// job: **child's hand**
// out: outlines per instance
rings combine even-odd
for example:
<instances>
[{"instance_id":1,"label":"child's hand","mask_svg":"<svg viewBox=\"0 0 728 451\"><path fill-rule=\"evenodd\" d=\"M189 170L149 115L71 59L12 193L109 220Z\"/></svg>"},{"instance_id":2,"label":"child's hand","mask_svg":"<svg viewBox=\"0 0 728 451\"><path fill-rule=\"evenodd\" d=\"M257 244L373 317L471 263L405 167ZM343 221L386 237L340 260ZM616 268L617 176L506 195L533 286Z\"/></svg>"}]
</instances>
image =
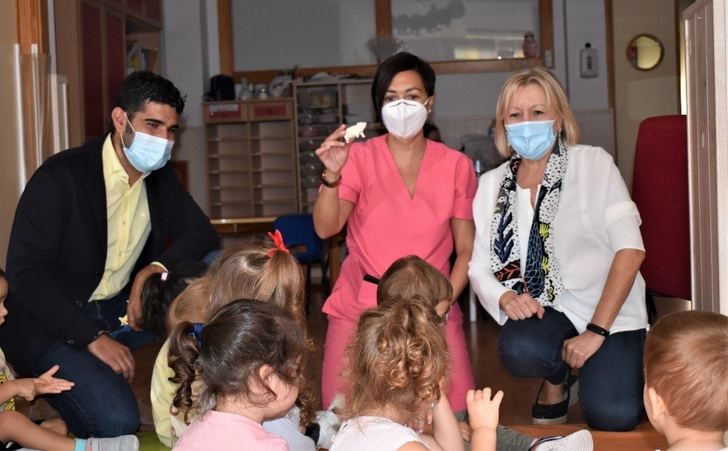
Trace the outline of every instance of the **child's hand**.
<instances>
[{"instance_id":1,"label":"child's hand","mask_svg":"<svg viewBox=\"0 0 728 451\"><path fill-rule=\"evenodd\" d=\"M16 395L24 398L31 402L37 395L44 394L57 394L71 389L76 384L66 380L52 377L59 370L59 366L55 365L44 374L37 378L30 378L18 379L13 382L16 384Z\"/></svg>"},{"instance_id":2,"label":"child's hand","mask_svg":"<svg viewBox=\"0 0 728 451\"><path fill-rule=\"evenodd\" d=\"M503 393L500 389L491 400L491 389L486 387L482 390L469 390L466 396L467 407L469 415L470 424L473 430L477 430L482 428L494 430L497 428L499 416L499 407L503 397Z\"/></svg>"}]
</instances>

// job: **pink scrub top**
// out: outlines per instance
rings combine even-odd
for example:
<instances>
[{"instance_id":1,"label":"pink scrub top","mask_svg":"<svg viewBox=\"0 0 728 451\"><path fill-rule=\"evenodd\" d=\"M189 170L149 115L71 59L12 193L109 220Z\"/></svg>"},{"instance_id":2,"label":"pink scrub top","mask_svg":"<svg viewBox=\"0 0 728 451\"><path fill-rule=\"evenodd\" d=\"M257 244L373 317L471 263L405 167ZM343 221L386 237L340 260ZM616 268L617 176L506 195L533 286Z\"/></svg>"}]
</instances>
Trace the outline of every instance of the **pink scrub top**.
<instances>
[{"instance_id":1,"label":"pink scrub top","mask_svg":"<svg viewBox=\"0 0 728 451\"><path fill-rule=\"evenodd\" d=\"M476 190L476 179L472 161L467 156L440 143L428 140L415 185L414 196L410 196L383 135L363 142L351 144L348 160L342 171L342 181L339 187L339 198L353 203L354 207L349 217L346 242L349 254L342 264L340 275L322 311L331 316L357 321L362 311L376 306L376 284L362 280L365 274L379 278L396 259L409 255L419 256L448 276L450 272L449 258L453 250L453 241L450 220L454 218L473 220L472 203Z\"/></svg>"}]
</instances>

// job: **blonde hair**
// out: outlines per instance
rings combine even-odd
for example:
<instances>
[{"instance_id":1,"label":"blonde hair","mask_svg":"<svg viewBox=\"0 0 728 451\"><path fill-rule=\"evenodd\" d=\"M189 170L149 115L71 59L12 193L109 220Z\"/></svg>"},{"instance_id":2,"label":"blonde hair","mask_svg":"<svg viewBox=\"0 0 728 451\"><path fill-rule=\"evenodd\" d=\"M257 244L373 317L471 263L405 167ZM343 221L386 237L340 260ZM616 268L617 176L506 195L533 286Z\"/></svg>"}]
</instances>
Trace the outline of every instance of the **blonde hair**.
<instances>
[{"instance_id":1,"label":"blonde hair","mask_svg":"<svg viewBox=\"0 0 728 451\"><path fill-rule=\"evenodd\" d=\"M723 431L728 429L728 317L717 313L691 311L670 314L659 320L651 330L647 337L644 354L644 365L646 386L654 390L664 401L668 412L680 426L703 431Z\"/></svg>"},{"instance_id":2,"label":"blonde hair","mask_svg":"<svg viewBox=\"0 0 728 451\"><path fill-rule=\"evenodd\" d=\"M191 322L205 323L222 308L234 300L248 298L274 305L280 308L294 319L300 326L307 337L305 343L307 352L313 352L313 342L307 334L305 314L305 278L302 270L295 257L288 252L272 246L266 247L243 244L227 248L210 267L206 275L192 284L173 302L168 315L168 326L170 330L182 323ZM303 384L300 390L297 404L301 409L301 424L306 425L314 418L314 398L312 388ZM170 347L169 362L175 356Z\"/></svg>"},{"instance_id":3,"label":"blonde hair","mask_svg":"<svg viewBox=\"0 0 728 451\"><path fill-rule=\"evenodd\" d=\"M305 326L305 276L295 257L288 252L274 248L250 247L248 244L227 249L209 270L209 316L234 299L245 298L253 298L276 305L288 312L301 324Z\"/></svg>"},{"instance_id":4,"label":"blonde hair","mask_svg":"<svg viewBox=\"0 0 728 451\"><path fill-rule=\"evenodd\" d=\"M451 283L439 270L418 256L410 255L397 260L386 270L377 287L377 305L382 306L387 306L400 300L406 299L422 301L434 309L438 302L452 299L453 289Z\"/></svg>"},{"instance_id":5,"label":"blonde hair","mask_svg":"<svg viewBox=\"0 0 728 451\"><path fill-rule=\"evenodd\" d=\"M519 88L531 84L541 87L545 93L547 105L553 112L557 123L561 120L561 129L560 136L563 142L567 147L575 145L580 137L578 127L564 90L557 78L548 69L539 66L533 68L525 69L515 73L508 78L501 90L496 109L495 134L495 145L499 152L508 158L514 153L508 144L505 128L505 121L508 115L508 111Z\"/></svg>"},{"instance_id":6,"label":"blonde hair","mask_svg":"<svg viewBox=\"0 0 728 451\"><path fill-rule=\"evenodd\" d=\"M433 308L415 300L400 300L387 306L365 311L360 317L355 338L347 351L348 367L344 374L349 389L346 415L352 417L360 415L370 409L378 409L388 405L402 419L412 418L418 415L425 403L440 398L441 388L448 374L448 351L443 328Z\"/></svg>"}]
</instances>

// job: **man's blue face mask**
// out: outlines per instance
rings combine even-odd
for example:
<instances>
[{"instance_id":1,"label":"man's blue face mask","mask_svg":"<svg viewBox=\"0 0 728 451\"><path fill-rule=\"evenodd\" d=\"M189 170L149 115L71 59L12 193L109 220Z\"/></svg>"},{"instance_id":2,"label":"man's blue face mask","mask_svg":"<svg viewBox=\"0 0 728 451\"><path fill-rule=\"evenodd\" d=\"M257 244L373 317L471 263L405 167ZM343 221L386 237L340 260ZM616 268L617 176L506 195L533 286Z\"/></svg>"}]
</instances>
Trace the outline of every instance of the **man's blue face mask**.
<instances>
[{"instance_id":1,"label":"man's blue face mask","mask_svg":"<svg viewBox=\"0 0 728 451\"><path fill-rule=\"evenodd\" d=\"M164 166L170 159L174 141L161 138L141 132L136 131L127 115L127 123L134 134L131 145L127 148L122 134L121 138L123 151L130 164L141 173L147 174Z\"/></svg>"}]
</instances>

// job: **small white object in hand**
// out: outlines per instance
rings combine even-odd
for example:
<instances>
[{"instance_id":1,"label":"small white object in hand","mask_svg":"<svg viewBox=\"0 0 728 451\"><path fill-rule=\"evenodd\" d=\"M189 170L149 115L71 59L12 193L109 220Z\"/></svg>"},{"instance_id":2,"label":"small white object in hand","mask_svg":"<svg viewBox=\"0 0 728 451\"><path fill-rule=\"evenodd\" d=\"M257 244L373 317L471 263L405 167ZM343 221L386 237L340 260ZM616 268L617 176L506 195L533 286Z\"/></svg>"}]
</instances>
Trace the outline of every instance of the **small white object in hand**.
<instances>
[{"instance_id":1,"label":"small white object in hand","mask_svg":"<svg viewBox=\"0 0 728 451\"><path fill-rule=\"evenodd\" d=\"M357 122L355 125L351 126L346 129L344 138L346 143L348 143L358 137L365 138L364 131L365 127L366 129L367 122Z\"/></svg>"}]
</instances>

